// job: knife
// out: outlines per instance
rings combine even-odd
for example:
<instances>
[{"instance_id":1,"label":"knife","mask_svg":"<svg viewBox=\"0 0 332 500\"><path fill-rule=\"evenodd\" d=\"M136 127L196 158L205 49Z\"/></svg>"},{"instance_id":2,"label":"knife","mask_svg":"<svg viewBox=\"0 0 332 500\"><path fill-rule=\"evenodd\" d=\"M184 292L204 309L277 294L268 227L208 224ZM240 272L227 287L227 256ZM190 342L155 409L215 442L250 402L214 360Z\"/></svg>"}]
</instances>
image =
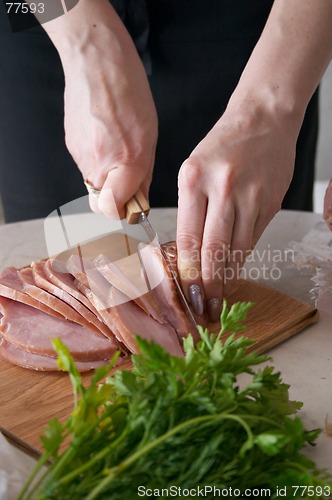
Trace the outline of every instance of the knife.
<instances>
[{"instance_id":1,"label":"knife","mask_svg":"<svg viewBox=\"0 0 332 500\"><path fill-rule=\"evenodd\" d=\"M141 190L140 190L126 203L126 219L128 224L140 224L140 225L148 237L149 241L155 241L158 248L170 273L170 275L176 288L177 294L181 305L188 319L196 331L197 329L197 324L175 273L169 260L169 257L160 244L158 236L148 219L150 208L149 204Z\"/></svg>"}]
</instances>

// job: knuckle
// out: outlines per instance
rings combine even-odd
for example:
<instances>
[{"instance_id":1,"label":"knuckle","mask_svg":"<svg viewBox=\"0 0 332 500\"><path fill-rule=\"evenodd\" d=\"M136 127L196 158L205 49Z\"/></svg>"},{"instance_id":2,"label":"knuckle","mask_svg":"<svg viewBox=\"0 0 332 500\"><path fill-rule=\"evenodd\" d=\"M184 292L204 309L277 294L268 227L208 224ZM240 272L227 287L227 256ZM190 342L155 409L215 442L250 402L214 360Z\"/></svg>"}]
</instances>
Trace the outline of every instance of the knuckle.
<instances>
[{"instance_id":1,"label":"knuckle","mask_svg":"<svg viewBox=\"0 0 332 500\"><path fill-rule=\"evenodd\" d=\"M182 233L178 235L177 240L177 244L178 254L181 254L183 252L200 251L201 247L201 241L199 237L189 233L182 232Z\"/></svg>"},{"instance_id":2,"label":"knuckle","mask_svg":"<svg viewBox=\"0 0 332 500\"><path fill-rule=\"evenodd\" d=\"M230 249L230 244L220 239L206 243L202 249L202 253L205 262L226 262Z\"/></svg>"},{"instance_id":3,"label":"knuckle","mask_svg":"<svg viewBox=\"0 0 332 500\"><path fill-rule=\"evenodd\" d=\"M190 157L183 163L179 171L178 179L178 183L180 188L193 189L197 188L197 187L202 180L204 172L200 161L195 157Z\"/></svg>"},{"instance_id":4,"label":"knuckle","mask_svg":"<svg viewBox=\"0 0 332 500\"><path fill-rule=\"evenodd\" d=\"M223 164L220 170L220 177L219 181L220 187L224 195L230 194L234 189L236 187L238 178L237 173L238 170L237 165L229 162L225 163L227 164Z\"/></svg>"}]
</instances>

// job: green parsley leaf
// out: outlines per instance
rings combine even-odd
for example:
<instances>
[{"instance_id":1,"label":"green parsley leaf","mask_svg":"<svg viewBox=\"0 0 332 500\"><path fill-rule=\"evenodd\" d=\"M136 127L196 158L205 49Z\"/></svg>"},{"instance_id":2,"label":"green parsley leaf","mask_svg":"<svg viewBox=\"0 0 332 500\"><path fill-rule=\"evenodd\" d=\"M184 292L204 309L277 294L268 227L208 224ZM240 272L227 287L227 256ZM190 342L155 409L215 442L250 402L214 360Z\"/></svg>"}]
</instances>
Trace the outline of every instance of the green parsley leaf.
<instances>
[{"instance_id":1,"label":"green parsley leaf","mask_svg":"<svg viewBox=\"0 0 332 500\"><path fill-rule=\"evenodd\" d=\"M307 431L296 413L302 404L289 399L289 386L282 381L281 375L270 366L254 368L270 359L247 350L253 341L237 334L245 329L244 322L253 303L235 303L229 309L225 300L223 307L220 333L216 336L204 328L199 328L201 338L196 347L190 334L184 341L184 358L172 356L157 344L137 337L140 354L132 355L133 367L132 371L120 370L108 376L116 360L95 372L89 387L84 388L79 372L66 347L58 340L54 341L61 367L69 372L74 389L74 410L64 425L55 419L51 421L42 438L45 450L34 472L21 492L19 499L58 499L65 500L98 499L117 500L138 498L138 488L191 488L197 486L212 485L217 488L270 488L270 499L279 498L276 489L294 485L308 486L308 498L322 498L320 491L332 491L332 477L320 469L301 452L304 447L315 442L320 430ZM51 457L52 463L40 480L34 484L34 479L39 470ZM300 490L298 496L289 488L293 498L300 498ZM240 383L244 373L246 384Z\"/></svg>"}]
</instances>

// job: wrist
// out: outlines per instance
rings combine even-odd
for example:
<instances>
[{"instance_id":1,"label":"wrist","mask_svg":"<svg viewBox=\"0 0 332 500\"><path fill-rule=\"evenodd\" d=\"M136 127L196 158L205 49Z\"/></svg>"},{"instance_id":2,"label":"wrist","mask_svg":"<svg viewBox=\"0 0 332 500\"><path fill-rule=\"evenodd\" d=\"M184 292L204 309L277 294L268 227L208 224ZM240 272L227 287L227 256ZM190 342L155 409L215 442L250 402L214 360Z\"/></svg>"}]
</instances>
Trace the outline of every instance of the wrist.
<instances>
[{"instance_id":1,"label":"wrist","mask_svg":"<svg viewBox=\"0 0 332 500\"><path fill-rule=\"evenodd\" d=\"M268 127L282 128L296 140L302 124L307 103L300 99L291 92L272 82L265 81L264 83L246 86L244 83L240 82L231 97L225 112L224 116L232 117L232 121L236 120L240 128L248 126L262 132Z\"/></svg>"},{"instance_id":2,"label":"wrist","mask_svg":"<svg viewBox=\"0 0 332 500\"><path fill-rule=\"evenodd\" d=\"M132 43L131 39L122 22L108 0L80 0L75 7L65 14L49 22L42 24L44 28L57 50L63 63L74 61L76 57L89 52L89 48L100 45L101 49L105 50L105 46L109 46L109 52L116 53L118 46L124 41L128 44Z\"/></svg>"}]
</instances>

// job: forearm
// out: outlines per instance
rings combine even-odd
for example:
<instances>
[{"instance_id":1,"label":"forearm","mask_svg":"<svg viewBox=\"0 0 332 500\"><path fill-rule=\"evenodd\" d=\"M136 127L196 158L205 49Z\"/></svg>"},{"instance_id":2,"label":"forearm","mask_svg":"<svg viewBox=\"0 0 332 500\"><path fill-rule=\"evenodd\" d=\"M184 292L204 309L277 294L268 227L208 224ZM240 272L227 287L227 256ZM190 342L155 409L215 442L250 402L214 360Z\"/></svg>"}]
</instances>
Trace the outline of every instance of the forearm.
<instances>
[{"instance_id":1,"label":"forearm","mask_svg":"<svg viewBox=\"0 0 332 500\"><path fill-rule=\"evenodd\" d=\"M90 199L92 209L114 217L115 204L120 217L124 216L124 204L141 188L146 197L151 181L157 135L157 115L145 70L131 37L108 0L80 0L74 8L65 14L49 22L42 24L59 53L64 71L65 81L64 97L65 139L67 147L84 178L97 189L101 191L98 201Z\"/></svg>"},{"instance_id":2,"label":"forearm","mask_svg":"<svg viewBox=\"0 0 332 500\"><path fill-rule=\"evenodd\" d=\"M90 48L100 45L105 51L105 57L112 57L115 64L120 63L123 45L136 56L136 51L132 40L122 22L108 0L80 0L76 6L68 12L61 16L48 22L44 23L42 15L36 13L35 15L40 22L58 51L63 64L69 63L75 57L89 52ZM45 0L46 8L49 1L51 4L53 0ZM27 0L29 4L33 0Z\"/></svg>"},{"instance_id":3,"label":"forearm","mask_svg":"<svg viewBox=\"0 0 332 500\"><path fill-rule=\"evenodd\" d=\"M296 125L301 125L305 109L323 74L332 56L332 2L328 0L275 0L271 13L261 36L252 54L230 101L229 106L232 111L239 106L246 107L250 110L261 106L272 114L281 115L291 118Z\"/></svg>"}]
</instances>

